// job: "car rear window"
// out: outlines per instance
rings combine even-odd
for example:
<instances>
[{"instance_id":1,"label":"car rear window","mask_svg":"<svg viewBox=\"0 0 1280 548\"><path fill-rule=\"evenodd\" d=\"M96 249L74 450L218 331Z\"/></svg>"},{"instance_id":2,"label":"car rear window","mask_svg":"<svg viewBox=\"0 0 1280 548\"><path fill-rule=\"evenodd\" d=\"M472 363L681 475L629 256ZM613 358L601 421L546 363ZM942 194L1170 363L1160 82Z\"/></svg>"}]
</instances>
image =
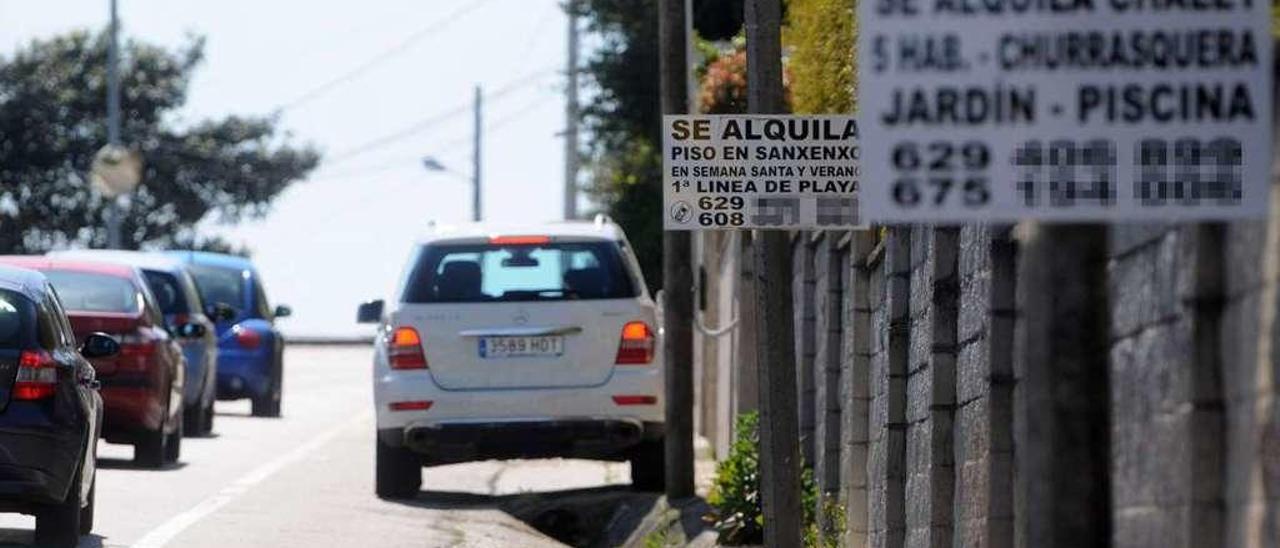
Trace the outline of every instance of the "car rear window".
<instances>
[{"instance_id":1,"label":"car rear window","mask_svg":"<svg viewBox=\"0 0 1280 548\"><path fill-rule=\"evenodd\" d=\"M19 293L7 290L0 290L0 348L12 349L24 347L29 335L34 307L30 300Z\"/></svg>"},{"instance_id":2,"label":"car rear window","mask_svg":"<svg viewBox=\"0 0 1280 548\"><path fill-rule=\"evenodd\" d=\"M123 313L135 314L141 312L143 305L143 296L129 279L107 274L62 270L48 270L44 272L56 290L66 310L73 311Z\"/></svg>"},{"instance_id":3,"label":"car rear window","mask_svg":"<svg viewBox=\"0 0 1280 548\"><path fill-rule=\"evenodd\" d=\"M244 288L242 270L204 265L190 265L189 270L196 282L198 290L205 302L210 304L221 303L240 309L244 306Z\"/></svg>"},{"instance_id":4,"label":"car rear window","mask_svg":"<svg viewBox=\"0 0 1280 548\"><path fill-rule=\"evenodd\" d=\"M144 275L151 291L154 295L161 311L165 315L189 313L189 308L185 298L183 290L176 277L171 274L159 271L145 270Z\"/></svg>"},{"instance_id":5,"label":"car rear window","mask_svg":"<svg viewBox=\"0 0 1280 548\"><path fill-rule=\"evenodd\" d=\"M406 283L402 301L409 303L460 303L534 301L586 300L633 298L636 292L622 260L618 245L613 242L568 242L527 245L519 244L429 245L421 249Z\"/></svg>"}]
</instances>

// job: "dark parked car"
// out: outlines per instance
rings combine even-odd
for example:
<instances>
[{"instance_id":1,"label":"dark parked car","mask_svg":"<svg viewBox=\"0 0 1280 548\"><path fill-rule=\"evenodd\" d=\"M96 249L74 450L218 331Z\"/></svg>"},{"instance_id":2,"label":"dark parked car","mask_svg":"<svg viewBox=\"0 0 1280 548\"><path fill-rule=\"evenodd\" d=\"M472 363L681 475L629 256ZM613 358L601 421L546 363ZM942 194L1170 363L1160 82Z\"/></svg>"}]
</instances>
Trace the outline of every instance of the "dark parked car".
<instances>
[{"instance_id":1,"label":"dark parked car","mask_svg":"<svg viewBox=\"0 0 1280 548\"><path fill-rule=\"evenodd\" d=\"M181 336L198 337L202 328L197 324L182 324L171 334L140 270L122 264L41 257L0 256L0 263L38 270L46 276L60 295L75 335L82 337L93 332L105 332L117 338L121 347L118 356L91 360L100 381L105 410L102 437L109 442L134 445L136 463L156 469L179 459L183 426L182 414L185 361L175 338Z\"/></svg>"},{"instance_id":2,"label":"dark parked car","mask_svg":"<svg viewBox=\"0 0 1280 548\"><path fill-rule=\"evenodd\" d=\"M0 449L0 511L30 514L36 516L36 543L41 546L75 547L80 535L88 534L93 526L97 439L101 430L103 403L98 391L94 368L85 358L109 358L119 350L116 340L96 332L83 338L84 346L77 349L76 338L54 289L43 275L30 270L0 266Z\"/></svg>"},{"instance_id":3,"label":"dark parked car","mask_svg":"<svg viewBox=\"0 0 1280 548\"><path fill-rule=\"evenodd\" d=\"M291 315L291 309L286 306L270 307L259 275L251 262L243 257L214 253L187 251L172 251L168 253L186 263L206 303L228 305L235 311L227 317L221 317L217 322L219 349L217 372L218 384L218 398L226 400L248 398L252 400L252 415L262 417L280 416L283 375L283 353L285 341L275 326L275 319Z\"/></svg>"},{"instance_id":4,"label":"dark parked car","mask_svg":"<svg viewBox=\"0 0 1280 548\"><path fill-rule=\"evenodd\" d=\"M164 254L117 250L76 250L50 253L51 257L117 262L137 267L141 270L171 330L176 330L184 324L193 323L202 327L200 336L180 337L179 342L186 360L184 399L184 434L189 435L208 435L213 429L218 348L215 324L212 318L230 316L231 308L204 303L193 278L182 261Z\"/></svg>"}]
</instances>

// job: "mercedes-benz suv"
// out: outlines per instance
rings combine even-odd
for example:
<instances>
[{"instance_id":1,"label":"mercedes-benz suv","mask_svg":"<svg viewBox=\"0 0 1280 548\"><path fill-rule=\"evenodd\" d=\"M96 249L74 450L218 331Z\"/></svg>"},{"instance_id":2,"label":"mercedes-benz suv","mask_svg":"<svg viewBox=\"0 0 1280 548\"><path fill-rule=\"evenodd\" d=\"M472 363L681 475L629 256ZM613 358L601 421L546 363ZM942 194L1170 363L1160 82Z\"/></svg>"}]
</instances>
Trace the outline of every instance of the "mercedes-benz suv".
<instances>
[{"instance_id":1,"label":"mercedes-benz suv","mask_svg":"<svg viewBox=\"0 0 1280 548\"><path fill-rule=\"evenodd\" d=\"M423 466L487 459L563 457L630 461L633 486L646 490L660 489L663 481L663 367L655 308L625 235L615 224L599 218L595 223L565 223L519 227L476 226L439 231L416 246L390 304L380 300L360 305L358 321L379 324L373 367L377 427L376 450L376 492L381 497L409 497L420 490Z\"/></svg>"}]
</instances>

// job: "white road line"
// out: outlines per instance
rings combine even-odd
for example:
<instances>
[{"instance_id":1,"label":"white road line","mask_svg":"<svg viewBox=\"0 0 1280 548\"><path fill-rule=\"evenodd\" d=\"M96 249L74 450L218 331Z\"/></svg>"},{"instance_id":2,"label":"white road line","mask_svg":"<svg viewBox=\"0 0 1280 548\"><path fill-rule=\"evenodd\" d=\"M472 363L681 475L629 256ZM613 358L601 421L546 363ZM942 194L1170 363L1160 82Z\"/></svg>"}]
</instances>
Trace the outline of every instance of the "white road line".
<instances>
[{"instance_id":1,"label":"white road line","mask_svg":"<svg viewBox=\"0 0 1280 548\"><path fill-rule=\"evenodd\" d=\"M183 513L174 516L159 526L146 533L143 537L133 544L133 548L161 548L186 529L234 500L254 486L288 466L307 457L311 453L319 449L347 429L370 419L371 413L366 411L319 435L294 450L261 465Z\"/></svg>"}]
</instances>

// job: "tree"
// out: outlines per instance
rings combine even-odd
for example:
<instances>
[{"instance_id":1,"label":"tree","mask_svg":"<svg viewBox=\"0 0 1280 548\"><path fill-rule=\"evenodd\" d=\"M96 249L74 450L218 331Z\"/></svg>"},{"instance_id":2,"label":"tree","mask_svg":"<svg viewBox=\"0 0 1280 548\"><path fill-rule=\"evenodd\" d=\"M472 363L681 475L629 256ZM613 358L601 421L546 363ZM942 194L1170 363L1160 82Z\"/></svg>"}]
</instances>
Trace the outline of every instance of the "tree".
<instances>
[{"instance_id":1,"label":"tree","mask_svg":"<svg viewBox=\"0 0 1280 548\"><path fill-rule=\"evenodd\" d=\"M584 70L597 91L582 110L583 122L590 138L586 168L589 174L587 191L627 233L635 249L650 289L660 289L662 278L662 210L660 139L659 73L656 0L585 0L578 5L590 31L601 37L600 45L587 60Z\"/></svg>"},{"instance_id":2,"label":"tree","mask_svg":"<svg viewBox=\"0 0 1280 548\"><path fill-rule=\"evenodd\" d=\"M792 47L792 53L788 66L794 78L793 101L796 113L852 113L856 106L856 21L855 4L846 0L790 0L787 37Z\"/></svg>"},{"instance_id":3,"label":"tree","mask_svg":"<svg viewBox=\"0 0 1280 548\"><path fill-rule=\"evenodd\" d=\"M721 51L712 46L702 50L706 62L699 83L697 103L698 112L709 114L742 114L747 112L747 70L745 40L735 40L726 51ZM792 81L790 63L784 60L783 71L784 103L787 111L791 111L792 99Z\"/></svg>"},{"instance_id":4,"label":"tree","mask_svg":"<svg viewBox=\"0 0 1280 548\"><path fill-rule=\"evenodd\" d=\"M131 40L122 50L122 142L141 151L145 162L143 178L122 221L123 244L127 248L192 246L226 249L225 243L199 237L194 225L210 214L223 223L263 216L278 193L316 167L320 157L312 148L291 146L272 117L238 116L200 122L184 127L174 122L174 113L184 105L191 75L202 59L203 40L195 39L173 51ZM102 246L107 240L102 223L105 201L89 187L87 173L94 153L105 144L107 35L78 32L45 40L34 41L8 59L0 58L0 253L33 253L66 246Z\"/></svg>"}]
</instances>

